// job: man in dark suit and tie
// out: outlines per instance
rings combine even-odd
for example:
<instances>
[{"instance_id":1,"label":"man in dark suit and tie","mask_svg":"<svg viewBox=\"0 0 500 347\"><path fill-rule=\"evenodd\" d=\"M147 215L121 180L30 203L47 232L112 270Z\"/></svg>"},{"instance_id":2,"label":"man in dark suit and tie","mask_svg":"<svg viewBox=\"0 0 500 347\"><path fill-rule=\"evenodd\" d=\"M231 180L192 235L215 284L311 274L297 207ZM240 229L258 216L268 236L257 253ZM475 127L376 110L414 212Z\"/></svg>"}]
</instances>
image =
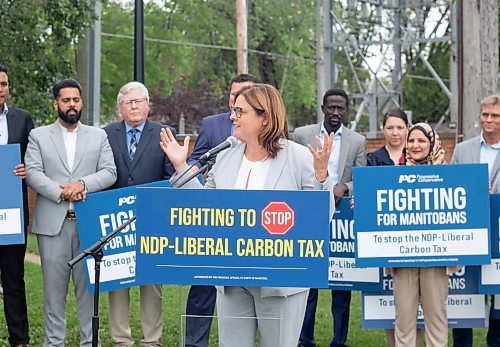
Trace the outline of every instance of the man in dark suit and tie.
<instances>
[{"instance_id":1,"label":"man in dark suit and tie","mask_svg":"<svg viewBox=\"0 0 500 347\"><path fill-rule=\"evenodd\" d=\"M193 285L190 289L187 300L186 311L186 334L185 347L207 347L209 339L211 321L214 312L216 300L216 290L214 286L207 286ZM198 136L196 141L194 150L188 160L189 165L195 163L199 167L204 165L206 161L197 162L199 157L224 141L232 134L232 128L233 124L230 118L232 112L226 112L221 114L210 116L203 118ZM232 79L230 84L229 107L233 106L236 93L243 87L259 82L255 76L247 74L239 74Z\"/></svg>"},{"instance_id":2,"label":"man in dark suit and tie","mask_svg":"<svg viewBox=\"0 0 500 347\"><path fill-rule=\"evenodd\" d=\"M11 346L27 346L29 342L29 331L24 278L24 258L26 250L26 244L4 245L0 246L0 264L1 280L3 288L4 310L9 336L9 342ZM9 89L8 70L6 66L0 64L0 145L11 144L20 144L21 150L21 159L23 163L30 131L35 127L31 116L27 111L13 107L8 107L6 102L9 95ZM26 184L23 180L22 186L23 192L24 225L25 237L27 237L27 227L29 222ZM24 164L19 164L14 169L15 174L24 178L25 174Z\"/></svg>"},{"instance_id":3,"label":"man in dark suit and tie","mask_svg":"<svg viewBox=\"0 0 500 347\"><path fill-rule=\"evenodd\" d=\"M124 85L120 90L117 97L117 102L123 121L110 125L105 128L112 149L117 170L117 180L111 189L131 186L168 179L175 171L168 158L160 148L160 130L165 126L147 119L149 112L149 94L147 89L141 82L131 82ZM141 324L144 338L141 342L141 346L161 346L162 327L163 323L162 314L162 292L161 285L141 285L140 290ZM131 335L129 306L130 306L129 288L120 290L109 292L109 324L112 341L115 346L134 346L134 340Z\"/></svg>"}]
</instances>

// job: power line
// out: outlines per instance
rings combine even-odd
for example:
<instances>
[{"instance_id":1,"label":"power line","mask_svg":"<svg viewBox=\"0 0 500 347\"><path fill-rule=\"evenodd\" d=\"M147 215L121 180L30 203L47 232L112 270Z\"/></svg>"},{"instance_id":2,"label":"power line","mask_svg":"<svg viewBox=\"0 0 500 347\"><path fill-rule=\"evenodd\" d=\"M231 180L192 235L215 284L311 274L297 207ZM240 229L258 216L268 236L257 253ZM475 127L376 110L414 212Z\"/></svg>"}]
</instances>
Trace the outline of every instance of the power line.
<instances>
[{"instance_id":1,"label":"power line","mask_svg":"<svg viewBox=\"0 0 500 347\"><path fill-rule=\"evenodd\" d=\"M216 49L226 50L231 51L237 51L237 49L233 47L224 46L198 43L175 41L177 40L171 40L151 38L145 38L145 41L160 43L165 44L169 44L187 46L199 48ZM316 59L297 56L295 55L287 55L263 51L259 50L249 49L248 52L256 54L270 56L282 59L287 60L287 59L300 60L316 64ZM102 36L118 38L134 40L134 37L130 35L117 34L101 32Z\"/></svg>"}]
</instances>

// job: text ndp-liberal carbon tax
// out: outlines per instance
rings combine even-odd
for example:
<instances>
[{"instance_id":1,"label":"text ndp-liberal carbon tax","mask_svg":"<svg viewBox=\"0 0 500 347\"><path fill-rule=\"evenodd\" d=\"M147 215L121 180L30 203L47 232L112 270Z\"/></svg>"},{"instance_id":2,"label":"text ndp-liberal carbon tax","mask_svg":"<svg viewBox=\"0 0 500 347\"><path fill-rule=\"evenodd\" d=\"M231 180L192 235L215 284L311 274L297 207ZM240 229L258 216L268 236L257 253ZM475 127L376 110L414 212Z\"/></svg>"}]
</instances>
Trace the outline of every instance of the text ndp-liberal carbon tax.
<instances>
[{"instance_id":1,"label":"text ndp-liberal carbon tax","mask_svg":"<svg viewBox=\"0 0 500 347\"><path fill-rule=\"evenodd\" d=\"M163 254L169 252L178 255L221 256L268 257L324 257L323 246L324 240L297 240L282 238L250 238L208 237L204 235L200 237L178 236L167 237L163 236L141 236L140 245L140 254ZM258 228L257 221L258 212L254 209L210 208L186 208L174 207L169 210L168 220L171 227L215 227L219 228L238 226L247 228L250 234L253 228ZM271 204L262 210L268 211L269 215L263 214L261 223L265 230L269 230L263 224L270 223L277 225L283 224L288 231L291 223L291 217L285 211L283 216L277 211L268 210ZM198 231L209 232L200 228Z\"/></svg>"},{"instance_id":2,"label":"text ndp-liberal carbon tax","mask_svg":"<svg viewBox=\"0 0 500 347\"><path fill-rule=\"evenodd\" d=\"M152 236L141 236L140 241L140 254L164 254L171 252L176 255L220 256L265 257L292 257L315 258L324 258L323 248L324 240L312 240L270 239L266 239L238 238L234 240L227 238L195 237L173 237L175 238Z\"/></svg>"}]
</instances>

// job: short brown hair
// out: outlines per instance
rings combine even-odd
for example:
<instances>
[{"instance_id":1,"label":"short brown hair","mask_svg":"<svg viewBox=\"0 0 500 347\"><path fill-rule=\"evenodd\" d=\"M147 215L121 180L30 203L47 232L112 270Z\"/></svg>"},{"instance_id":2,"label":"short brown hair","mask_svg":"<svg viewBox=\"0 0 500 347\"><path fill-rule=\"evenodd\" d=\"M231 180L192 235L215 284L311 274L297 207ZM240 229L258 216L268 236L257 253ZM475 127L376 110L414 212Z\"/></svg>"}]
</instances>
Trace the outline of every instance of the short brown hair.
<instances>
[{"instance_id":1,"label":"short brown hair","mask_svg":"<svg viewBox=\"0 0 500 347\"><path fill-rule=\"evenodd\" d=\"M255 84L242 88L236 95L235 100L240 96L244 97L247 102L256 110L258 114L266 118L267 122L263 127L258 136L258 141L260 145L268 151L270 158L275 158L278 152L282 147L279 142L281 138L289 139L288 125L285 107L280 94L274 86L267 84Z\"/></svg>"}]
</instances>

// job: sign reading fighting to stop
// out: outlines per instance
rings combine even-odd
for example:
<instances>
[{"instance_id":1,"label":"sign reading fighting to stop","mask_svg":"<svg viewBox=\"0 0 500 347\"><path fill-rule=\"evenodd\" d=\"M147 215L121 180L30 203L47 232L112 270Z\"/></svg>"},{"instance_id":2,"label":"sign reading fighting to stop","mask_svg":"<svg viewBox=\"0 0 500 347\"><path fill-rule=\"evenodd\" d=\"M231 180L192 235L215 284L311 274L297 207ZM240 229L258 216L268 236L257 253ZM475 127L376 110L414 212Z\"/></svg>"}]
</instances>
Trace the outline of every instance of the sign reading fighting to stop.
<instances>
[{"instance_id":1,"label":"sign reading fighting to stop","mask_svg":"<svg viewBox=\"0 0 500 347\"><path fill-rule=\"evenodd\" d=\"M283 202L271 202L262 210L261 219L262 226L272 235L283 235L287 233L294 225L295 221L295 217L294 210L289 207L287 203Z\"/></svg>"}]
</instances>

